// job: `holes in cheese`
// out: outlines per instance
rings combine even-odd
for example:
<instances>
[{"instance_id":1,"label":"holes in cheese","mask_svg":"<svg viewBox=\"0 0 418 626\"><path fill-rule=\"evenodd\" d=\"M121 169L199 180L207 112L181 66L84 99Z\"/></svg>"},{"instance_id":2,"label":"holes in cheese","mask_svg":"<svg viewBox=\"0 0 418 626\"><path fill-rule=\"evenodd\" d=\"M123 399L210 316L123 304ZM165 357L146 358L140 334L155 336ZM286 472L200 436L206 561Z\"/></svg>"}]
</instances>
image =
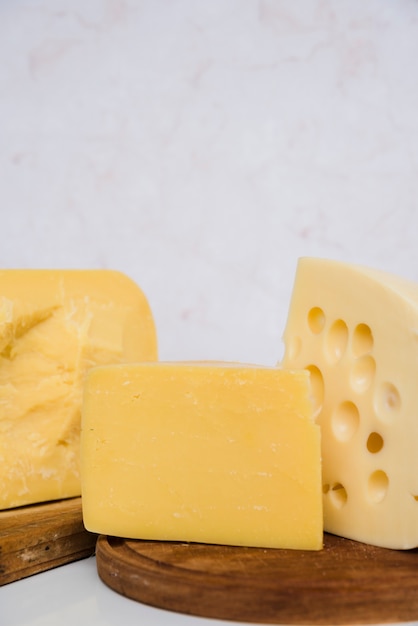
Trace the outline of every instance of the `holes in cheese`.
<instances>
[{"instance_id":1,"label":"holes in cheese","mask_svg":"<svg viewBox=\"0 0 418 626\"><path fill-rule=\"evenodd\" d=\"M374 454L378 452L383 448L384 442L383 438L380 434L376 432L372 432L369 436L367 440L367 449L370 453Z\"/></svg>"},{"instance_id":2,"label":"holes in cheese","mask_svg":"<svg viewBox=\"0 0 418 626\"><path fill-rule=\"evenodd\" d=\"M86 381L82 421L82 496L84 524L93 532L132 538L184 541L281 548L318 549L322 547L323 521L321 483L320 429L313 421L309 377L306 371L285 371L275 368L215 363L155 363L98 367L90 370Z\"/></svg>"},{"instance_id":3,"label":"holes in cheese","mask_svg":"<svg viewBox=\"0 0 418 626\"><path fill-rule=\"evenodd\" d=\"M359 412L357 407L352 401L345 401L337 406L331 417L331 425L335 438L341 441L349 441L355 434L359 426L360 418Z\"/></svg>"},{"instance_id":4,"label":"holes in cheese","mask_svg":"<svg viewBox=\"0 0 418 626\"><path fill-rule=\"evenodd\" d=\"M325 325L325 315L323 311L320 307L314 307L309 310L308 315L308 324L311 332L315 334L319 334L323 329Z\"/></svg>"},{"instance_id":5,"label":"holes in cheese","mask_svg":"<svg viewBox=\"0 0 418 626\"><path fill-rule=\"evenodd\" d=\"M375 359L370 355L367 355L360 357L353 362L349 373L351 386L354 392L358 393L362 393L368 390L372 384L374 379L376 367Z\"/></svg>"},{"instance_id":6,"label":"holes in cheese","mask_svg":"<svg viewBox=\"0 0 418 626\"><path fill-rule=\"evenodd\" d=\"M93 365L156 358L156 335L151 311L143 293L129 278L118 272L103 270L5 270L0 272L0 509L80 495L79 447L82 387L86 371Z\"/></svg>"},{"instance_id":7,"label":"holes in cheese","mask_svg":"<svg viewBox=\"0 0 418 626\"><path fill-rule=\"evenodd\" d=\"M371 352L373 348L373 337L371 329L367 324L361 323L355 327L353 333L353 339L352 346L353 354L356 358L362 356Z\"/></svg>"},{"instance_id":8,"label":"holes in cheese","mask_svg":"<svg viewBox=\"0 0 418 626\"><path fill-rule=\"evenodd\" d=\"M373 472L369 478L368 485L369 496L372 501L378 503L382 501L385 497L389 486L389 479L387 474L382 470L377 470Z\"/></svg>"},{"instance_id":9,"label":"holes in cheese","mask_svg":"<svg viewBox=\"0 0 418 626\"><path fill-rule=\"evenodd\" d=\"M336 363L341 359L345 352L348 341L348 328L344 320L338 319L331 326L325 340L325 348L328 358L331 363Z\"/></svg>"},{"instance_id":10,"label":"holes in cheese","mask_svg":"<svg viewBox=\"0 0 418 626\"><path fill-rule=\"evenodd\" d=\"M418 459L416 452L418 445L418 389L415 381L418 368L418 347L416 342L418 319L418 285L384 273L339 262L306 258L299 261L284 335L285 351L282 365L287 368L306 368L311 372L318 420L322 433L323 493L325 530L346 537L385 547L409 548L418 546Z\"/></svg>"},{"instance_id":11,"label":"holes in cheese","mask_svg":"<svg viewBox=\"0 0 418 626\"><path fill-rule=\"evenodd\" d=\"M305 368L310 372L311 388L311 396L313 404L314 410L314 415L317 415L321 410L323 402L324 390L324 384L322 374L318 367L314 365L310 365Z\"/></svg>"},{"instance_id":12,"label":"holes in cheese","mask_svg":"<svg viewBox=\"0 0 418 626\"><path fill-rule=\"evenodd\" d=\"M383 420L392 421L401 408L401 399L399 391L393 383L385 381L377 391L375 399L375 409L378 416Z\"/></svg>"},{"instance_id":13,"label":"holes in cheese","mask_svg":"<svg viewBox=\"0 0 418 626\"><path fill-rule=\"evenodd\" d=\"M347 498L347 493L345 487L340 483L336 483L331 486L331 488L329 492L331 500L334 506L339 509L339 508L343 507L346 502Z\"/></svg>"}]
</instances>

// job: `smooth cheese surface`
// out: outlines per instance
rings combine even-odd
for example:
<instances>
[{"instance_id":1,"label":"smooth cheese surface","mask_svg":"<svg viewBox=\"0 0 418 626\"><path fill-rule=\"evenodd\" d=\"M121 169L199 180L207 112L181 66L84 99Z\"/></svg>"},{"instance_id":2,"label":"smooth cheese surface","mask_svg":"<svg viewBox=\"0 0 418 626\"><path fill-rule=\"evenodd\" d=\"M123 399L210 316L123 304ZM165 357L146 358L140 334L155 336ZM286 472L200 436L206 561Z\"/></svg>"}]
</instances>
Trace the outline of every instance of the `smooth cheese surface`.
<instances>
[{"instance_id":1,"label":"smooth cheese surface","mask_svg":"<svg viewBox=\"0 0 418 626\"><path fill-rule=\"evenodd\" d=\"M80 428L82 388L86 371L94 365L118 362L153 360L157 357L156 333L150 308L142 291L126 275L110 270L0 270L0 510L32 503L80 495Z\"/></svg>"},{"instance_id":2,"label":"smooth cheese surface","mask_svg":"<svg viewBox=\"0 0 418 626\"><path fill-rule=\"evenodd\" d=\"M418 286L396 276L357 266L323 259L303 258L299 260L284 338L285 352L282 367L307 368L311 373L318 422L321 426L322 442L324 529L341 536L388 548L406 549L418 546Z\"/></svg>"},{"instance_id":3,"label":"smooth cheese surface","mask_svg":"<svg viewBox=\"0 0 418 626\"><path fill-rule=\"evenodd\" d=\"M320 432L312 417L309 377L306 372L285 372L277 368L266 368L227 364L160 363L101 367L90 370L86 381L82 421L82 497L84 522L87 529L99 533L131 538L184 541L269 547L284 547L316 550L321 548L323 527L320 458Z\"/></svg>"}]
</instances>

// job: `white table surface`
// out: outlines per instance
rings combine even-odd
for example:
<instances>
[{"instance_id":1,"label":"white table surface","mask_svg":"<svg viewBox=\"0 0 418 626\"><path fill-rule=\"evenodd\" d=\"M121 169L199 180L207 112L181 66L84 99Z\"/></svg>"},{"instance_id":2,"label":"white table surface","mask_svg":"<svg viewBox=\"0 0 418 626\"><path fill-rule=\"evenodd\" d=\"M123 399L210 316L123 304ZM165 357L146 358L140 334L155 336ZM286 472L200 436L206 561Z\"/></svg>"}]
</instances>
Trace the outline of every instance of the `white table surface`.
<instances>
[{"instance_id":1,"label":"white table surface","mask_svg":"<svg viewBox=\"0 0 418 626\"><path fill-rule=\"evenodd\" d=\"M145 0L0 0L0 267L108 267L126 272L145 290L157 323L161 359L219 359L273 364L282 356L281 340L298 256L322 256L378 267L418 281L418 2L410 0ZM206 621L154 610L122 598L104 587L97 578L93 558L0 588L0 625L7 626L158 624L202 624Z\"/></svg>"}]
</instances>

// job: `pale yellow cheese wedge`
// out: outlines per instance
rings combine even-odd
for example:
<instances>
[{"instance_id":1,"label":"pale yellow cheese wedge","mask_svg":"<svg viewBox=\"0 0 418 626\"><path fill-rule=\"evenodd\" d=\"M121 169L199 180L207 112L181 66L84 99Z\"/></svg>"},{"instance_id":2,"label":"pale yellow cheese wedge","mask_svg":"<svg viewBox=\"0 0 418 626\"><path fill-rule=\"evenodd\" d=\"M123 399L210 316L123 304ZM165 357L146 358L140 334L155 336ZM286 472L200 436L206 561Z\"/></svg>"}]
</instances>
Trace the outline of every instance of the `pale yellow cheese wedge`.
<instances>
[{"instance_id":1,"label":"pale yellow cheese wedge","mask_svg":"<svg viewBox=\"0 0 418 626\"><path fill-rule=\"evenodd\" d=\"M82 497L84 522L87 529L99 533L131 538L189 541L237 545L317 550L321 548L323 526L321 485L320 432L312 417L309 377L306 371L290 372L278 369L218 363L157 363L100 367L90 370L86 381L82 420Z\"/></svg>"},{"instance_id":2,"label":"pale yellow cheese wedge","mask_svg":"<svg viewBox=\"0 0 418 626\"><path fill-rule=\"evenodd\" d=\"M308 369L311 373L317 413L322 435L324 529L334 534L387 548L408 549L418 545L418 285L389 274L340 262L304 257L299 262L284 336L285 348L283 367Z\"/></svg>"},{"instance_id":3,"label":"pale yellow cheese wedge","mask_svg":"<svg viewBox=\"0 0 418 626\"><path fill-rule=\"evenodd\" d=\"M119 272L104 270L0 270L0 509L80 495L80 429L82 388L86 371L94 365L121 362L154 360L157 356L156 333L150 308L142 291L127 277Z\"/></svg>"}]
</instances>

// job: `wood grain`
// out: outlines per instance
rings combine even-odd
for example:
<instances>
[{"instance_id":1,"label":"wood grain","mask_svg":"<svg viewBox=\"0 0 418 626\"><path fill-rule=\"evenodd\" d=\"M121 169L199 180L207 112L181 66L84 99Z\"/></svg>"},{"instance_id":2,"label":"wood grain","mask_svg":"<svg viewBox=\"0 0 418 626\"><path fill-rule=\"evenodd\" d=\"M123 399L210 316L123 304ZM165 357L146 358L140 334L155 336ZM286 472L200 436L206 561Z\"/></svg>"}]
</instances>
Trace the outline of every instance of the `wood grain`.
<instances>
[{"instance_id":1,"label":"wood grain","mask_svg":"<svg viewBox=\"0 0 418 626\"><path fill-rule=\"evenodd\" d=\"M164 609L211 618L273 624L361 624L412 621L418 619L418 550L396 551L371 546L325 534L324 550L316 552L235 547L185 543L130 540L100 536L97 543L96 556L99 576L109 587L129 598Z\"/></svg>"},{"instance_id":2,"label":"wood grain","mask_svg":"<svg viewBox=\"0 0 418 626\"><path fill-rule=\"evenodd\" d=\"M85 530L82 519L81 497L64 500L0 511L0 586L8 583L94 554L97 536Z\"/></svg>"}]
</instances>

